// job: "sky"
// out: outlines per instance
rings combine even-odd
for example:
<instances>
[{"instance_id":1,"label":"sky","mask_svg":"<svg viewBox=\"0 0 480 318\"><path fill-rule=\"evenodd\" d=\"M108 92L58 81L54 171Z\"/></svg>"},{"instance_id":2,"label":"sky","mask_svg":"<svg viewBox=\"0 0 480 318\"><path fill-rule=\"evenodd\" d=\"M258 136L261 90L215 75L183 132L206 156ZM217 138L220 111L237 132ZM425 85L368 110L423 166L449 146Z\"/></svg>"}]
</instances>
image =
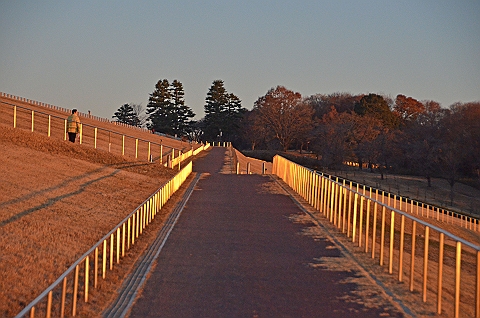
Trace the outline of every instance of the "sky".
<instances>
[{"instance_id":1,"label":"sky","mask_svg":"<svg viewBox=\"0 0 480 318\"><path fill-rule=\"evenodd\" d=\"M373 0L365 1L327 0L269 1L259 0L151 1L147 0L125 1L100 1L0 0L0 91L66 108L76 108L85 113L90 110L93 115L111 119L115 111L126 102L146 106L158 80L167 79L171 82L175 79L183 83L186 103L197 114L196 119L203 118L206 95L214 80L223 80L227 91L239 97L244 108L252 109L254 102L271 88L281 85L305 96L343 92L358 94L376 93L392 97L401 94L420 100L434 100L447 107L456 102L480 101L480 0Z\"/></svg>"}]
</instances>

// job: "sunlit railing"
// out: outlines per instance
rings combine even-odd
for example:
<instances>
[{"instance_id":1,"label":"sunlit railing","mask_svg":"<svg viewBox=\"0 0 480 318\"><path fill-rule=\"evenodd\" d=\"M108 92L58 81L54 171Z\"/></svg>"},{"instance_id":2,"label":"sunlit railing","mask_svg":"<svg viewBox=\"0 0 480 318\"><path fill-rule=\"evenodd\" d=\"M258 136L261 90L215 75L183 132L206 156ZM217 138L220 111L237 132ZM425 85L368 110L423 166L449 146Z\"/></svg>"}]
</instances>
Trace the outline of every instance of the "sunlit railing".
<instances>
[{"instance_id":1,"label":"sunlit railing","mask_svg":"<svg viewBox=\"0 0 480 318\"><path fill-rule=\"evenodd\" d=\"M181 153L182 149L177 149L147 140L137 138L87 124L82 122L78 138L80 144L87 145L92 147L98 149L151 162L158 161L166 166L174 160L175 153ZM6 111L2 113L0 120L6 123L10 122L14 128L18 128L35 132L45 133L49 137L67 140L67 120L64 118L7 102L0 101L0 106L6 108ZM170 167L177 167L179 161L183 161L193 154L193 152L188 151L179 158L181 159L176 158L175 163ZM62 111L68 111L58 107L50 106L51 109ZM48 104L38 103L33 105L43 106ZM188 149L192 149L192 145L187 143ZM24 99L25 102L34 102L29 100Z\"/></svg>"},{"instance_id":2,"label":"sunlit railing","mask_svg":"<svg viewBox=\"0 0 480 318\"><path fill-rule=\"evenodd\" d=\"M392 206L392 201L377 190L373 193L342 183L299 165L279 156L274 156L273 172L287 184L313 207L320 212L355 244L365 252L370 254L372 259L377 259L380 266L388 266L389 274L396 274L398 281L408 280L410 291L420 291L422 302L436 301L437 314L445 313L458 317L480 317L480 247L454 235L443 229L426 222L413 215L421 215L421 206L411 204L408 213Z\"/></svg>"},{"instance_id":3,"label":"sunlit railing","mask_svg":"<svg viewBox=\"0 0 480 318\"><path fill-rule=\"evenodd\" d=\"M126 252L133 246L145 229L154 219L157 214L168 200L180 187L192 171L192 162L189 162L182 170L154 193L75 262L52 284L15 317L36 316L55 317L76 316L78 301L88 302L90 289L98 287L99 279L106 279L108 270L112 270L115 264L119 264Z\"/></svg>"},{"instance_id":4,"label":"sunlit railing","mask_svg":"<svg viewBox=\"0 0 480 318\"><path fill-rule=\"evenodd\" d=\"M199 155L198 154L202 151L207 149L211 146L210 145L208 142L205 144L201 144L203 145L199 147L193 151L193 156Z\"/></svg>"},{"instance_id":5,"label":"sunlit railing","mask_svg":"<svg viewBox=\"0 0 480 318\"><path fill-rule=\"evenodd\" d=\"M50 104L33 100L18 96L1 92L0 93L0 97L7 98L16 101L30 104L47 108L57 111L65 112L66 113L70 113L72 109L68 109ZM78 112L81 117L86 117L102 122L115 123L108 119L86 113ZM148 131L147 129L121 123L117 123L118 125L144 131Z\"/></svg>"}]
</instances>

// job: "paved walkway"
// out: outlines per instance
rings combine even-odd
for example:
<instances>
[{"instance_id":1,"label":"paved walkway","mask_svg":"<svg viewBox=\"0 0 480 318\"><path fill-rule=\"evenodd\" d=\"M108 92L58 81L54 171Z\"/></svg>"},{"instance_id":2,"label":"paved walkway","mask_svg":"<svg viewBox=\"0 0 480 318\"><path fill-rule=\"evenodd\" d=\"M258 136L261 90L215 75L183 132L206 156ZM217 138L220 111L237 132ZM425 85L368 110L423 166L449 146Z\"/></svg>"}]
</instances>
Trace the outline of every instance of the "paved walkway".
<instances>
[{"instance_id":1,"label":"paved walkway","mask_svg":"<svg viewBox=\"0 0 480 318\"><path fill-rule=\"evenodd\" d=\"M404 315L387 297L379 296L380 301L373 306L364 301L352 301L354 293L361 299L355 279L362 273L348 268L341 270L333 270L314 265L320 259L341 259L347 257L326 238L301 235L312 224L293 221L306 216L290 197L286 195L270 176L220 174L225 152L225 148L213 148L207 156L194 162L194 171L203 174L163 247L156 264L131 310L130 317L377 317L400 317Z\"/></svg>"}]
</instances>

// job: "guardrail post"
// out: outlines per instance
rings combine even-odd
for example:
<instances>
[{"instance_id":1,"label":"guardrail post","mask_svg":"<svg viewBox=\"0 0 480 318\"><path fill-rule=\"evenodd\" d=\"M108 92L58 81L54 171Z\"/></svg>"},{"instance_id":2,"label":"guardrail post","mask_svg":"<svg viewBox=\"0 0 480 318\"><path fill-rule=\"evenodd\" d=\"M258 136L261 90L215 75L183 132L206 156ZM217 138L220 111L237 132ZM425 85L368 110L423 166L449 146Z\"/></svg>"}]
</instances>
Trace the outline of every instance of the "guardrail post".
<instances>
[{"instance_id":1,"label":"guardrail post","mask_svg":"<svg viewBox=\"0 0 480 318\"><path fill-rule=\"evenodd\" d=\"M84 301L87 302L88 302L89 288L89 257L88 255L85 259L85 266L84 289Z\"/></svg>"},{"instance_id":2,"label":"guardrail post","mask_svg":"<svg viewBox=\"0 0 480 318\"><path fill-rule=\"evenodd\" d=\"M32 109L31 114L31 131L34 132L34 112Z\"/></svg>"},{"instance_id":3,"label":"guardrail post","mask_svg":"<svg viewBox=\"0 0 480 318\"><path fill-rule=\"evenodd\" d=\"M343 217L342 226L342 233L345 233L346 229L346 217L347 205L346 207L347 201L347 189L345 185L345 180L343 180L342 194L343 200L343 206L342 213Z\"/></svg>"},{"instance_id":4,"label":"guardrail post","mask_svg":"<svg viewBox=\"0 0 480 318\"><path fill-rule=\"evenodd\" d=\"M360 207L359 212L360 216L359 229L359 247L362 247L363 226L363 208L364 198L364 194L360 196Z\"/></svg>"},{"instance_id":5,"label":"guardrail post","mask_svg":"<svg viewBox=\"0 0 480 318\"><path fill-rule=\"evenodd\" d=\"M135 141L135 157L137 160L138 156L138 138L136 138Z\"/></svg>"},{"instance_id":6,"label":"guardrail post","mask_svg":"<svg viewBox=\"0 0 480 318\"><path fill-rule=\"evenodd\" d=\"M456 246L456 255L455 276L455 317L459 317L460 297L460 290L461 268L461 259L462 243L457 241Z\"/></svg>"},{"instance_id":7,"label":"guardrail post","mask_svg":"<svg viewBox=\"0 0 480 318\"><path fill-rule=\"evenodd\" d=\"M425 228L425 232L424 253L424 258L423 279L423 302L427 302L427 286L428 266L428 259L429 239L429 228L427 225Z\"/></svg>"},{"instance_id":8,"label":"guardrail post","mask_svg":"<svg viewBox=\"0 0 480 318\"><path fill-rule=\"evenodd\" d=\"M51 290L48 294L47 300L46 317L49 318L51 317L52 298L52 292Z\"/></svg>"},{"instance_id":9,"label":"guardrail post","mask_svg":"<svg viewBox=\"0 0 480 318\"><path fill-rule=\"evenodd\" d=\"M476 308L475 312L475 316L476 318L480 318L480 251L477 251L476 256L476 269L477 267L476 274L476 283L475 302L475 308Z\"/></svg>"},{"instance_id":10,"label":"guardrail post","mask_svg":"<svg viewBox=\"0 0 480 318\"><path fill-rule=\"evenodd\" d=\"M384 258L384 252L385 234L385 218L386 210L385 205L382 205L382 216L381 223L382 221L381 227L380 254L380 266L383 266Z\"/></svg>"},{"instance_id":11,"label":"guardrail post","mask_svg":"<svg viewBox=\"0 0 480 318\"><path fill-rule=\"evenodd\" d=\"M13 128L16 128L17 114L17 106L14 106L13 117Z\"/></svg>"},{"instance_id":12,"label":"guardrail post","mask_svg":"<svg viewBox=\"0 0 480 318\"><path fill-rule=\"evenodd\" d=\"M109 253L110 251L109 266L110 264L109 269L112 270L113 270L113 266L114 260L113 262L114 254L114 237L113 233L111 234L110 235L110 246Z\"/></svg>"},{"instance_id":13,"label":"guardrail post","mask_svg":"<svg viewBox=\"0 0 480 318\"><path fill-rule=\"evenodd\" d=\"M120 228L117 228L116 247L116 263L119 264L120 260Z\"/></svg>"},{"instance_id":14,"label":"guardrail post","mask_svg":"<svg viewBox=\"0 0 480 318\"><path fill-rule=\"evenodd\" d=\"M160 145L160 153L159 160L160 164L163 164L163 145Z\"/></svg>"},{"instance_id":15,"label":"guardrail post","mask_svg":"<svg viewBox=\"0 0 480 318\"><path fill-rule=\"evenodd\" d=\"M390 232L390 239L389 258L389 274L392 274L393 272L393 262L394 244L395 224L395 213L392 209L391 211Z\"/></svg>"},{"instance_id":16,"label":"guardrail post","mask_svg":"<svg viewBox=\"0 0 480 318\"><path fill-rule=\"evenodd\" d=\"M412 292L414 289L414 273L415 255L416 235L416 221L413 221L412 219L412 229L411 248L411 255L410 274L410 291Z\"/></svg>"},{"instance_id":17,"label":"guardrail post","mask_svg":"<svg viewBox=\"0 0 480 318\"><path fill-rule=\"evenodd\" d=\"M438 280L437 291L437 313L441 315L442 301L442 288L443 270L443 266L444 244L444 234L440 232L439 241L439 254L438 265L438 275L437 282Z\"/></svg>"},{"instance_id":18,"label":"guardrail post","mask_svg":"<svg viewBox=\"0 0 480 318\"><path fill-rule=\"evenodd\" d=\"M79 135L80 135L79 139L79 143L82 144L83 138L83 125L84 124L80 123L80 131Z\"/></svg>"},{"instance_id":19,"label":"guardrail post","mask_svg":"<svg viewBox=\"0 0 480 318\"><path fill-rule=\"evenodd\" d=\"M50 137L51 135L51 115L48 115L48 127L47 136Z\"/></svg>"},{"instance_id":20,"label":"guardrail post","mask_svg":"<svg viewBox=\"0 0 480 318\"><path fill-rule=\"evenodd\" d=\"M250 162L247 162L246 174L250 174Z\"/></svg>"},{"instance_id":21,"label":"guardrail post","mask_svg":"<svg viewBox=\"0 0 480 318\"><path fill-rule=\"evenodd\" d=\"M356 232L357 214L357 205L358 193L355 193L354 195L354 199L353 218L352 235L352 242L355 242Z\"/></svg>"},{"instance_id":22,"label":"guardrail post","mask_svg":"<svg viewBox=\"0 0 480 318\"><path fill-rule=\"evenodd\" d=\"M97 147L97 127L95 127L94 130L94 149L98 148Z\"/></svg>"},{"instance_id":23,"label":"guardrail post","mask_svg":"<svg viewBox=\"0 0 480 318\"><path fill-rule=\"evenodd\" d=\"M122 135L122 156L124 156L125 152L125 135Z\"/></svg>"},{"instance_id":24,"label":"guardrail post","mask_svg":"<svg viewBox=\"0 0 480 318\"><path fill-rule=\"evenodd\" d=\"M365 253L368 253L369 237L370 218L370 214L371 196L371 192L369 198L366 199L366 204L367 208L366 215L366 219L365 236Z\"/></svg>"},{"instance_id":25,"label":"guardrail post","mask_svg":"<svg viewBox=\"0 0 480 318\"><path fill-rule=\"evenodd\" d=\"M63 280L62 292L61 301L60 317L63 318L65 314L65 303L66 299L67 285L67 278L66 276Z\"/></svg>"},{"instance_id":26,"label":"guardrail post","mask_svg":"<svg viewBox=\"0 0 480 318\"><path fill-rule=\"evenodd\" d=\"M72 316L76 316L77 299L78 291L78 280L79 272L79 268L78 264L75 268L74 281L73 293L72 298Z\"/></svg>"},{"instance_id":27,"label":"guardrail post","mask_svg":"<svg viewBox=\"0 0 480 318\"><path fill-rule=\"evenodd\" d=\"M374 203L374 212L372 230L372 249L371 258L374 259L375 255L376 239L377 221L377 211L378 201L377 199Z\"/></svg>"},{"instance_id":28,"label":"guardrail post","mask_svg":"<svg viewBox=\"0 0 480 318\"><path fill-rule=\"evenodd\" d=\"M400 238L399 257L399 269L398 280L401 282L403 279L403 264L404 244L404 235L405 221L405 217L402 213L401 218Z\"/></svg>"},{"instance_id":29,"label":"guardrail post","mask_svg":"<svg viewBox=\"0 0 480 318\"><path fill-rule=\"evenodd\" d=\"M103 246L102 263L102 277L104 280L106 276L106 272L107 254L107 242L106 238L103 242Z\"/></svg>"},{"instance_id":30,"label":"guardrail post","mask_svg":"<svg viewBox=\"0 0 480 318\"><path fill-rule=\"evenodd\" d=\"M122 225L122 257L126 256L125 255L125 243L126 231L126 227L124 222Z\"/></svg>"},{"instance_id":31,"label":"guardrail post","mask_svg":"<svg viewBox=\"0 0 480 318\"><path fill-rule=\"evenodd\" d=\"M94 286L95 290L97 288L98 280L98 247L95 248L94 261Z\"/></svg>"}]
</instances>

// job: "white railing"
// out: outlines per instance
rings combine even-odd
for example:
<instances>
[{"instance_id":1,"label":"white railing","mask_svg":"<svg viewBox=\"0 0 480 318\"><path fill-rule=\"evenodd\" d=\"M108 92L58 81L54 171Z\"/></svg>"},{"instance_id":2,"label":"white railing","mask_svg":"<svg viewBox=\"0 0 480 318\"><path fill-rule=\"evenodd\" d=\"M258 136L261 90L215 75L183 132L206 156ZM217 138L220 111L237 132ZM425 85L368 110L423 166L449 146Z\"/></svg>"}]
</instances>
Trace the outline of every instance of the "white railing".
<instances>
[{"instance_id":1,"label":"white railing","mask_svg":"<svg viewBox=\"0 0 480 318\"><path fill-rule=\"evenodd\" d=\"M94 148L126 156L126 155L150 162L158 161L162 164L167 165L168 160L174 156L175 152L180 153L183 149L178 149L147 140L137 138L132 136L126 135L110 130L83 123L82 122L78 139L80 144L91 146ZM67 120L61 117L38 111L14 104L0 101L0 106L7 108L3 121L10 121L14 128L18 128L35 132L45 133L49 137L67 140ZM185 155L181 157L182 161L189 157ZM175 166L175 168L178 164L178 158ZM57 107L50 105L50 108ZM190 155L194 152L189 152Z\"/></svg>"},{"instance_id":2,"label":"white railing","mask_svg":"<svg viewBox=\"0 0 480 318\"><path fill-rule=\"evenodd\" d=\"M99 284L99 278L106 279L108 270L113 270L115 264L119 264L125 254L135 243L148 225L153 222L155 217L169 199L180 187L192 171L192 161L154 193L76 261L52 284L20 312L16 317L34 317L38 314L47 317L55 317L76 316L79 301L89 302L90 288L97 288Z\"/></svg>"},{"instance_id":3,"label":"white railing","mask_svg":"<svg viewBox=\"0 0 480 318\"><path fill-rule=\"evenodd\" d=\"M370 253L372 259L378 259L380 266L388 266L389 275L396 273L398 281L403 281L408 276L410 291L420 291L422 302L436 300L437 314L446 313L455 317L480 317L480 247L441 228L430 224L411 214L419 211L414 209L406 212L391 206L384 196L376 190L374 194L363 192L359 189L340 182L292 162L280 156L274 156L273 172L327 219L340 231L350 238L352 242L366 253ZM424 266L417 266L418 261Z\"/></svg>"}]
</instances>

